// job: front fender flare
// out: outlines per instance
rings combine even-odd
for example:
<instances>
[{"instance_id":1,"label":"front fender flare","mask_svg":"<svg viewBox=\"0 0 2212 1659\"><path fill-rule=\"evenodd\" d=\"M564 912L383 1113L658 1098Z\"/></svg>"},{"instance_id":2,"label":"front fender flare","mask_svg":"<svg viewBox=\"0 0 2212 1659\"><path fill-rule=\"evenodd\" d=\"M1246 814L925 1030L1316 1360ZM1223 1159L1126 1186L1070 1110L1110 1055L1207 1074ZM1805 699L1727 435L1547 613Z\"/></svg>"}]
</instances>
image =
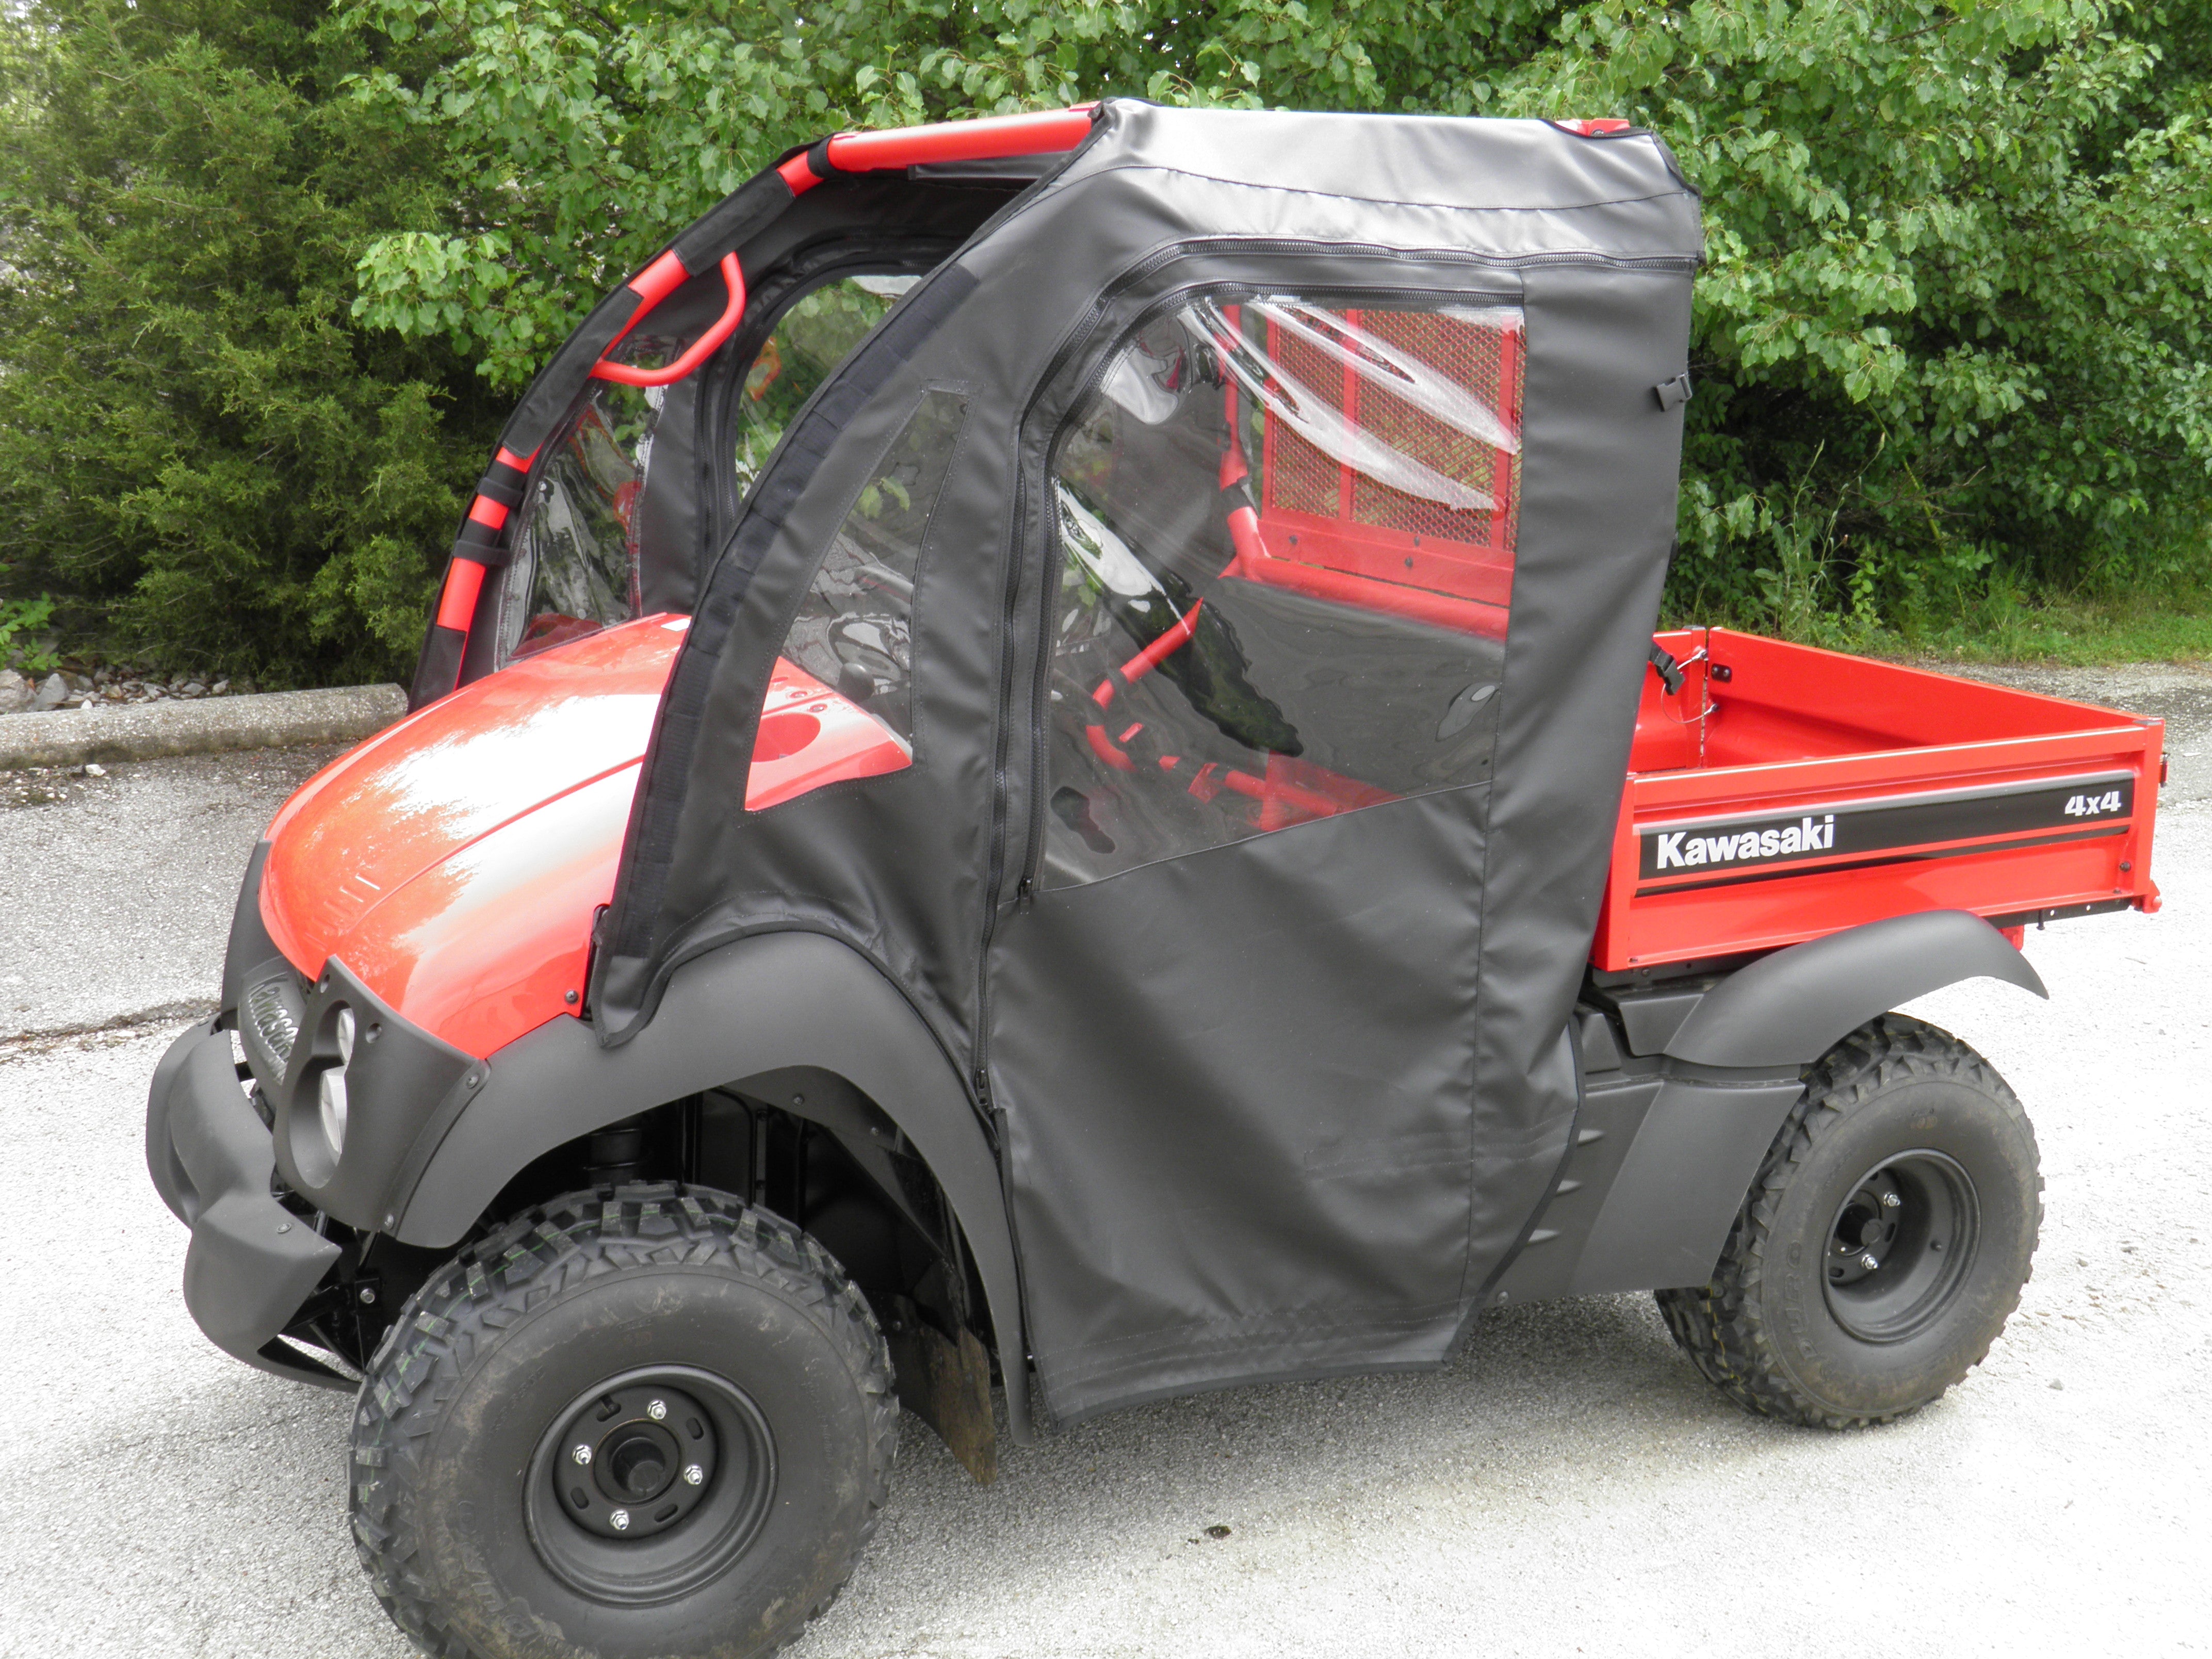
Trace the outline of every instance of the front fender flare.
<instances>
[{"instance_id":1,"label":"front fender flare","mask_svg":"<svg viewBox=\"0 0 2212 1659\"><path fill-rule=\"evenodd\" d=\"M485 1084L459 1112L426 1161L392 1231L402 1243L445 1249L458 1243L511 1178L538 1156L630 1115L708 1088L787 1067L811 1066L836 1073L869 1097L902 1131L940 1182L977 1262L1008 1382L1009 1423L1018 1442L1027 1440L1026 1360L1013 1245L997 1159L955 1067L904 996L860 952L821 933L787 931L736 941L687 963L672 979L653 1020L621 1048L604 1048L587 1024L559 1017L492 1054Z\"/></svg>"},{"instance_id":2,"label":"front fender flare","mask_svg":"<svg viewBox=\"0 0 2212 1659\"><path fill-rule=\"evenodd\" d=\"M2000 932L1968 911L1938 910L1885 919L1777 951L1735 972L1702 997L1663 1047L1662 1053L1681 1060L1712 1066L1749 1067L1813 1062L1844 1036L1881 1013L1958 981L1985 975L2002 980L2047 999L2049 994L2034 969Z\"/></svg>"}]
</instances>

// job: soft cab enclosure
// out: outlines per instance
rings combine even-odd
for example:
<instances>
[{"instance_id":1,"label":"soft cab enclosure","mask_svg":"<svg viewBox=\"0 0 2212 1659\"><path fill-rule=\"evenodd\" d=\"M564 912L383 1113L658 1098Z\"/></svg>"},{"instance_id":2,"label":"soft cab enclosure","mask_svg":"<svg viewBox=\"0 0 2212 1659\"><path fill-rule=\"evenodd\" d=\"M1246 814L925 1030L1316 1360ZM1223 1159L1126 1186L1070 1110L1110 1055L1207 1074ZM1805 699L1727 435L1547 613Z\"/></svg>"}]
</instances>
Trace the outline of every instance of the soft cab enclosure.
<instances>
[{"instance_id":1,"label":"soft cab enclosure","mask_svg":"<svg viewBox=\"0 0 2212 1659\"><path fill-rule=\"evenodd\" d=\"M906 295L787 430L702 585L647 753L586 1001L601 1042L617 1049L650 1030L684 964L757 934L799 930L842 942L895 987L979 1115L1003 1162L1030 1346L1049 1408L1062 1418L1193 1386L1438 1361L1520 1242L1569 1147L1579 1093L1569 1026L1595 923L1674 515L1697 201L1655 137L1542 124L1176 111L1117 100L1100 107L1082 147ZM842 696L861 698L892 742L880 770L750 805L748 775ZM848 681L820 654L811 702L776 702L776 676L889 592L909 645L899 684ZM869 185L832 173L809 197Z\"/></svg>"}]
</instances>

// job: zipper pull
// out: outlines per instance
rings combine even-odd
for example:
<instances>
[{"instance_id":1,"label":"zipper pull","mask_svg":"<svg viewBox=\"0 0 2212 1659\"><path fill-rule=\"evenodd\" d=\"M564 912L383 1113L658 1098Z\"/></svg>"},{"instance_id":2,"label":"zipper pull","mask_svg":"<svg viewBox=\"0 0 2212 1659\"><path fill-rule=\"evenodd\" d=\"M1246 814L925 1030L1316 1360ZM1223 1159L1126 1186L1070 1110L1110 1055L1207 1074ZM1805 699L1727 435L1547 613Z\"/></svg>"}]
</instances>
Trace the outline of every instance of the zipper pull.
<instances>
[{"instance_id":1,"label":"zipper pull","mask_svg":"<svg viewBox=\"0 0 2212 1659\"><path fill-rule=\"evenodd\" d=\"M1017 891L1017 908L1018 912L1026 912L1031 908L1034 895L1034 882L1030 877L1024 877L1018 881Z\"/></svg>"}]
</instances>

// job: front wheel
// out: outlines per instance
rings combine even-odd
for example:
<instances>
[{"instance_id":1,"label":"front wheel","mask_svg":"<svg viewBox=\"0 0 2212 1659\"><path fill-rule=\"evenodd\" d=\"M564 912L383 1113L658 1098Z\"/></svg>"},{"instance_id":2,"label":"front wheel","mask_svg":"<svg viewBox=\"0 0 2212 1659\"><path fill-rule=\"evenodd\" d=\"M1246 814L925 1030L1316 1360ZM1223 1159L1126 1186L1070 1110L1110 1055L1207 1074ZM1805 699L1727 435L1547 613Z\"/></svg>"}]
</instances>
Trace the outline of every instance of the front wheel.
<instances>
[{"instance_id":1,"label":"front wheel","mask_svg":"<svg viewBox=\"0 0 2212 1659\"><path fill-rule=\"evenodd\" d=\"M1760 1168L1707 1285L1656 1293L1670 1333L1708 1379L1747 1409L1823 1428L1854 1427L1900 1417L1937 1399L1984 1358L2020 1300L2043 1213L2037 1145L2022 1106L1992 1066L1956 1037L1916 1019L1888 1013L1851 1033L1820 1060Z\"/></svg>"},{"instance_id":2,"label":"front wheel","mask_svg":"<svg viewBox=\"0 0 2212 1659\"><path fill-rule=\"evenodd\" d=\"M863 1298L817 1243L787 1222L713 1192L659 1184L565 1196L517 1218L438 1271L410 1303L371 1362L354 1417L351 1512L357 1548L380 1601L419 1647L447 1659L555 1659L691 1655L748 1659L782 1646L836 1595L874 1528L887 1488L897 1421L887 1347Z\"/></svg>"}]
</instances>

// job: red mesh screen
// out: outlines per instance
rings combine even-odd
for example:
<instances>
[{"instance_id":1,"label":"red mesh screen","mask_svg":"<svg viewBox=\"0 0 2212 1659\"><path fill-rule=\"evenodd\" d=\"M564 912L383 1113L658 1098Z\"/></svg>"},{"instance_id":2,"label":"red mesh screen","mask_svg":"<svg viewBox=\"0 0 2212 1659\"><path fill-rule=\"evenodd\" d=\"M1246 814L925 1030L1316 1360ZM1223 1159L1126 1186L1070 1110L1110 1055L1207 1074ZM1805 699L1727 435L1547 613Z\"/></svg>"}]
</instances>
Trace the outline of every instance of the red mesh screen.
<instances>
[{"instance_id":1,"label":"red mesh screen","mask_svg":"<svg viewBox=\"0 0 2212 1659\"><path fill-rule=\"evenodd\" d=\"M1311 445L1285 423L1274 421L1269 435L1267 481L1271 505L1330 519L1340 515L1342 470L1338 461ZM1342 368L1311 343L1270 326L1268 330L1267 354L1289 375L1332 409L1342 408L1343 377Z\"/></svg>"},{"instance_id":2,"label":"red mesh screen","mask_svg":"<svg viewBox=\"0 0 2212 1659\"><path fill-rule=\"evenodd\" d=\"M1376 377L1356 374L1296 334L1270 325L1265 349L1288 376L1330 408L1347 410L1353 425L1440 475L1492 497L1493 509L1462 509L1402 491L1341 465L1279 421L1267 422L1264 505L1267 508L1383 529L1510 556L1517 516L1519 459L1390 392ZM1518 434L1521 413L1521 340L1516 316L1508 327L1430 311L1345 311L1323 313L1401 355L1416 359L1474 396L1497 415L1507 431Z\"/></svg>"},{"instance_id":3,"label":"red mesh screen","mask_svg":"<svg viewBox=\"0 0 2212 1659\"><path fill-rule=\"evenodd\" d=\"M1518 430L1517 374L1506 384L1507 333L1435 313L1368 312L1358 319L1376 340L1436 369L1498 412L1510 430ZM1486 442L1392 395L1375 380L1360 381L1358 422L1374 436L1448 478L1481 491L1503 504L1510 499L1511 460ZM1510 512L1461 509L1396 490L1364 474L1354 474L1351 518L1361 523L1508 550L1513 546Z\"/></svg>"}]
</instances>

